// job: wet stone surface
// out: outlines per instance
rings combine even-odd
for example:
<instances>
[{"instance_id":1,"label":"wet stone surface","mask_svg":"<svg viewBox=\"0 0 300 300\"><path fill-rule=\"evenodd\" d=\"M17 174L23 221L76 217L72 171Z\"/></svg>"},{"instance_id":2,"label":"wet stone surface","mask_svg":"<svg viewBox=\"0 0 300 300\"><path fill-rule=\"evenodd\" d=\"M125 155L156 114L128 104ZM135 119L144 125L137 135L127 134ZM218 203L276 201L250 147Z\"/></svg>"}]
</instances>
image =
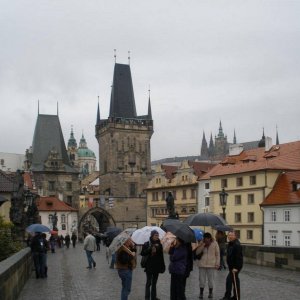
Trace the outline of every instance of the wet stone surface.
<instances>
[{"instance_id":1,"label":"wet stone surface","mask_svg":"<svg viewBox=\"0 0 300 300\"><path fill-rule=\"evenodd\" d=\"M86 256L82 244L78 244L76 248L62 249L57 249L55 254L48 253L48 279L36 279L34 271L26 284L18 299L19 300L57 300L61 299L66 300L74 299L87 300L120 300L121 282L115 269L110 269L105 254L105 247L101 245L101 252L94 252L94 258L97 264L95 269L86 269L87 263ZM259 300L300 299L300 272L249 265L245 265L240 275L241 285L241 300ZM133 280L132 289L129 300L143 300L146 277L139 264L141 256L138 254L138 265L133 274ZM187 300L198 299L199 294L198 268L195 263L194 269L187 281L186 292ZM167 271L159 276L157 287L159 300L169 300L170 276ZM214 299L219 299L224 296L225 283L225 279L227 275L227 271L217 271L214 293ZM204 292L204 299L208 299L208 287ZM168 265L168 257L166 254L165 259L166 265Z\"/></svg>"}]
</instances>

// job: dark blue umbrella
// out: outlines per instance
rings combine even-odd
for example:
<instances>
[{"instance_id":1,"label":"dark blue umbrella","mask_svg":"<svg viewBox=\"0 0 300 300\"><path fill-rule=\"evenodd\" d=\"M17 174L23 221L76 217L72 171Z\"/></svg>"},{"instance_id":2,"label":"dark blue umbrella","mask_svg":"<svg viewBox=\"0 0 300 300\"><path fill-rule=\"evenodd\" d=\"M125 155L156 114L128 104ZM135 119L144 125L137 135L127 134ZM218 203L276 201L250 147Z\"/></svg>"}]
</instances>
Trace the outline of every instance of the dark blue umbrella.
<instances>
[{"instance_id":1,"label":"dark blue umbrella","mask_svg":"<svg viewBox=\"0 0 300 300\"><path fill-rule=\"evenodd\" d=\"M183 222L190 226L209 226L222 225L226 225L226 221L220 216L212 213L197 213L199 214L194 214L189 216L189 217Z\"/></svg>"},{"instance_id":2,"label":"dark blue umbrella","mask_svg":"<svg viewBox=\"0 0 300 300\"><path fill-rule=\"evenodd\" d=\"M40 224L32 224L26 228L26 231L31 233L36 232L49 232L51 231L50 228L44 225Z\"/></svg>"}]
</instances>

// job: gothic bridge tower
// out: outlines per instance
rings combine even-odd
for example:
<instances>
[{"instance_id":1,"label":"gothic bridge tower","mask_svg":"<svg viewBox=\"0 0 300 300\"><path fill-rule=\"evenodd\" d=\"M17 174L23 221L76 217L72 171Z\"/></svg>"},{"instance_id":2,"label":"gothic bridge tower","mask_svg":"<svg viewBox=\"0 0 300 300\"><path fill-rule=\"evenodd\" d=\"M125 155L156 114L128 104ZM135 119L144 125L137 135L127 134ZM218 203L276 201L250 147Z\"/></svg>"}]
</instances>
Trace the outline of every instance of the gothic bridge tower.
<instances>
[{"instance_id":1,"label":"gothic bridge tower","mask_svg":"<svg viewBox=\"0 0 300 300\"><path fill-rule=\"evenodd\" d=\"M111 92L110 109L109 115L107 119L101 119L99 103L98 104L97 118L95 127L99 148L100 195L105 201L101 202L104 207L108 208L116 226L123 227L140 227L146 225L146 195L144 191L151 177L151 163L150 140L153 133L153 123L151 109L150 97L149 95L148 110L147 115L137 116L133 88L130 66L123 64L115 63L112 88Z\"/></svg>"}]
</instances>

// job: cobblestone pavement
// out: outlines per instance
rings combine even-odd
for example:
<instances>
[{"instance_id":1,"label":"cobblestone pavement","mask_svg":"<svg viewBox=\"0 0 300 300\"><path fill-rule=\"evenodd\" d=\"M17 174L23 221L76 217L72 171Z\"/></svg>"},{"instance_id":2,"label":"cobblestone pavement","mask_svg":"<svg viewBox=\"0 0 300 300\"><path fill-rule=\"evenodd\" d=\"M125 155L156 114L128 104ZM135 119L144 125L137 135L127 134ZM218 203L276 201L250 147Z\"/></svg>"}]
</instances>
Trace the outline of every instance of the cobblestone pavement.
<instances>
[{"instance_id":1,"label":"cobblestone pavement","mask_svg":"<svg viewBox=\"0 0 300 300\"><path fill-rule=\"evenodd\" d=\"M58 249L55 254L48 253L48 279L36 279L34 272L22 291L18 300L48 300L53 299L57 300L62 299L67 300L71 299L90 300L116 300L120 299L121 283L116 270L109 268L105 253L105 247L101 246L101 252L94 252L94 258L97 264L96 269L86 270L87 262L86 256L82 244L78 244L75 248L65 249ZM300 273L286 270L269 268L252 265L245 265L240 275L242 296L242 300L259 300L300 299ZM129 297L130 300L144 300L145 275L138 262L137 269L134 270L133 278L132 291ZM194 269L187 281L187 300L198 299L199 295L198 272L198 268L194 265ZM162 300L169 300L169 295L170 275L166 272L159 276L157 287L158 291L158 297ZM218 271L216 278L216 286L214 290L214 299L220 299L224 294L226 271ZM208 292L206 288L205 293L206 300ZM166 266L168 263L168 258L166 254ZM140 254L137 260L140 261Z\"/></svg>"}]
</instances>

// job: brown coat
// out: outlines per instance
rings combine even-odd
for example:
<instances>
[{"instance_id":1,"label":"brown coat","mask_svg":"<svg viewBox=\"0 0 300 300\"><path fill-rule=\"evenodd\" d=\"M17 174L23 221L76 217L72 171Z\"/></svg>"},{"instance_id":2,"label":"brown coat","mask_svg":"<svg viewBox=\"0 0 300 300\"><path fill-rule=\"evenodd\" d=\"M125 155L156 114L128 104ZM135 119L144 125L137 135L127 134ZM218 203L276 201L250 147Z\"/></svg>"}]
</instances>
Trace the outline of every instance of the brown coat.
<instances>
[{"instance_id":1,"label":"brown coat","mask_svg":"<svg viewBox=\"0 0 300 300\"><path fill-rule=\"evenodd\" d=\"M136 256L132 256L129 251L126 251L126 249L123 245L116 253L116 269L131 269L131 270L136 268Z\"/></svg>"}]
</instances>

